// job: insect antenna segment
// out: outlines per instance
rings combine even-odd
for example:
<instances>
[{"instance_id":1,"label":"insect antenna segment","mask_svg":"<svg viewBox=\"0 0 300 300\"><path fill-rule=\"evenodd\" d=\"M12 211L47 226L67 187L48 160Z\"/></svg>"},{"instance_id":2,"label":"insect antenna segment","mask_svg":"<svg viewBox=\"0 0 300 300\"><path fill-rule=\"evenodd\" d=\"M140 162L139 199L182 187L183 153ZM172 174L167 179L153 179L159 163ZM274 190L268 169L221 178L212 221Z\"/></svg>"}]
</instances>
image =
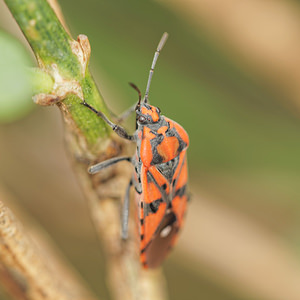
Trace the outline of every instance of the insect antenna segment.
<instances>
[{"instance_id":1,"label":"insect antenna segment","mask_svg":"<svg viewBox=\"0 0 300 300\"><path fill-rule=\"evenodd\" d=\"M142 98L141 93L141 92L139 88L133 83L129 82L129 85L133 88L138 92L139 98L138 102L135 108L135 110L139 107L141 102L141 96Z\"/></svg>"},{"instance_id":2,"label":"insect antenna segment","mask_svg":"<svg viewBox=\"0 0 300 300\"><path fill-rule=\"evenodd\" d=\"M146 103L148 102L149 92L151 82L154 70L156 63L156 62L161 51L164 45L165 44L168 37L168 33L166 32L165 32L162 37L158 45L156 52L155 52L151 67L149 74L146 90L144 98L144 102Z\"/></svg>"}]
</instances>

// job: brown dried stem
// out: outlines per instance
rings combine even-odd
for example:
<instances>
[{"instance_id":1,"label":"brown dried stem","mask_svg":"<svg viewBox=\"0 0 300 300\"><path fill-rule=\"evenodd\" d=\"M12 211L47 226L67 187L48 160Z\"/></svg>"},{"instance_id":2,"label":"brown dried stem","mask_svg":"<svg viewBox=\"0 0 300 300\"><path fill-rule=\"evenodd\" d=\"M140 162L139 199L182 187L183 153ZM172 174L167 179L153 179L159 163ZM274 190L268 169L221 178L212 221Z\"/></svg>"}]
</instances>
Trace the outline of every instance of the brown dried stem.
<instances>
[{"instance_id":1,"label":"brown dried stem","mask_svg":"<svg viewBox=\"0 0 300 300\"><path fill-rule=\"evenodd\" d=\"M83 286L73 270L62 261L46 239L32 230L26 230L7 206L0 202L0 281L5 290L16 299L31 299L35 300L46 299L54 299L69 300L82 299L91 300L95 299Z\"/></svg>"}]
</instances>

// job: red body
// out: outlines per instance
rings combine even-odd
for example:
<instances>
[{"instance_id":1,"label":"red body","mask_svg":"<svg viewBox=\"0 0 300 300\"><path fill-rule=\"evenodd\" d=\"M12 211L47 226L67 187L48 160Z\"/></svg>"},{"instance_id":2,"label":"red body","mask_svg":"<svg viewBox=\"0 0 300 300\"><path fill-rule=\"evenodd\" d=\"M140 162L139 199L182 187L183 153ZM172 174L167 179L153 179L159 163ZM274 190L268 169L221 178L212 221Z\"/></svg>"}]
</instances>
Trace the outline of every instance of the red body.
<instances>
[{"instance_id":1,"label":"red body","mask_svg":"<svg viewBox=\"0 0 300 300\"><path fill-rule=\"evenodd\" d=\"M136 134L137 144L137 151L134 160L136 168L135 185L137 193L136 197L139 208L139 224L141 260L144 267L154 268L160 265L177 239L179 229L182 227L184 215L188 199L186 186L188 178L187 171L187 167L186 150L189 144L188 136L185 130L177 123L163 116L160 116L159 110L155 107L148 104L142 104L140 109L137 113L138 127ZM142 124L138 122L140 118L143 120Z\"/></svg>"}]
</instances>

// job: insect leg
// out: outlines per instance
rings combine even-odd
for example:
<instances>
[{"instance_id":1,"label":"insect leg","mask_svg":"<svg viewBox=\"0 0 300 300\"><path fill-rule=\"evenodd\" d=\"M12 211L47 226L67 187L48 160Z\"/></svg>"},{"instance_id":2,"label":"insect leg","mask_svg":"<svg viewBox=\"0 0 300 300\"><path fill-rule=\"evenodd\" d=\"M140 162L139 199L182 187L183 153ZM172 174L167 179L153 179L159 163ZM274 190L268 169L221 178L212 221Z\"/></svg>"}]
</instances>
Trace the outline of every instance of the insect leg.
<instances>
[{"instance_id":1,"label":"insect leg","mask_svg":"<svg viewBox=\"0 0 300 300\"><path fill-rule=\"evenodd\" d=\"M131 157L114 157L116 158L109 159L95 165L91 166L88 170L88 171L90 174L94 174L102 170L103 169L108 167L112 165L121 161L127 160L125 161L131 162Z\"/></svg>"},{"instance_id":2,"label":"insect leg","mask_svg":"<svg viewBox=\"0 0 300 300\"><path fill-rule=\"evenodd\" d=\"M90 106L85 100L81 103L95 113L105 121L120 137L130 140L134 140L134 136L133 135L129 135L124 128L110 121L101 111L97 111L94 107Z\"/></svg>"},{"instance_id":3,"label":"insect leg","mask_svg":"<svg viewBox=\"0 0 300 300\"><path fill-rule=\"evenodd\" d=\"M136 104L135 104L129 108L125 111L118 117L116 119L117 123L121 123L127 119L135 110L136 106Z\"/></svg>"},{"instance_id":4,"label":"insect leg","mask_svg":"<svg viewBox=\"0 0 300 300\"><path fill-rule=\"evenodd\" d=\"M139 99L137 103L132 106L124 112L121 115L117 120L118 123L120 123L129 117L131 113L132 113L137 110L137 109L140 105L141 101L141 92L138 87L134 84L133 83L129 83L129 85L135 89L138 93Z\"/></svg>"},{"instance_id":5,"label":"insect leg","mask_svg":"<svg viewBox=\"0 0 300 300\"><path fill-rule=\"evenodd\" d=\"M128 227L129 211L130 193L130 189L133 183L132 179L131 179L127 187L124 200L122 212L122 216L121 223L122 221L121 227L122 225L121 232L121 236L123 240L126 240L128 237Z\"/></svg>"},{"instance_id":6,"label":"insect leg","mask_svg":"<svg viewBox=\"0 0 300 300\"><path fill-rule=\"evenodd\" d=\"M135 89L138 92L139 98L138 102L130 107L121 114L120 116L115 116L114 114L114 118L116 122L117 123L121 123L127 119L137 108L141 101L141 92L138 87L134 84L133 83L129 83L129 85Z\"/></svg>"}]
</instances>

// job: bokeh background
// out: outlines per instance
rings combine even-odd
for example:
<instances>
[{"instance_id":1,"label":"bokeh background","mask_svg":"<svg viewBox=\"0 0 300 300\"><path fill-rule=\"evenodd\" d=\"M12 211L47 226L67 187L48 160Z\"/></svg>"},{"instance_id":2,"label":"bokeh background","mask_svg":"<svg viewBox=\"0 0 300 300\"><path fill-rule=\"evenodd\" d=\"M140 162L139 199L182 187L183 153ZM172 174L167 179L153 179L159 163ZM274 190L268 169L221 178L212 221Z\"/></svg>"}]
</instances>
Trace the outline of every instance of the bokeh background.
<instances>
[{"instance_id":1,"label":"bokeh background","mask_svg":"<svg viewBox=\"0 0 300 300\"><path fill-rule=\"evenodd\" d=\"M136 95L128 85L129 80L144 90L155 48L164 30L170 34L169 39L159 58L150 93L150 102L159 107L164 114L182 124L189 134L191 142L189 151L190 187L192 198L185 227L178 246L164 265L171 299L240 300L300 300L300 122L299 118L300 98L300 2L290 0L161 0L157 1L119 0L59 0L61 8L74 38L82 32L89 37L92 49L90 67L108 106L116 113L120 113L136 101ZM108 298L105 282L104 259L83 199L63 145L63 122L57 107L34 107L20 65L35 66L35 61L17 26L2 0L0 4L0 44L0 88L0 189L16 199L12 205L20 207L47 231L63 253L99 297ZM4 294L0 291L0 299L5 299Z\"/></svg>"}]
</instances>

